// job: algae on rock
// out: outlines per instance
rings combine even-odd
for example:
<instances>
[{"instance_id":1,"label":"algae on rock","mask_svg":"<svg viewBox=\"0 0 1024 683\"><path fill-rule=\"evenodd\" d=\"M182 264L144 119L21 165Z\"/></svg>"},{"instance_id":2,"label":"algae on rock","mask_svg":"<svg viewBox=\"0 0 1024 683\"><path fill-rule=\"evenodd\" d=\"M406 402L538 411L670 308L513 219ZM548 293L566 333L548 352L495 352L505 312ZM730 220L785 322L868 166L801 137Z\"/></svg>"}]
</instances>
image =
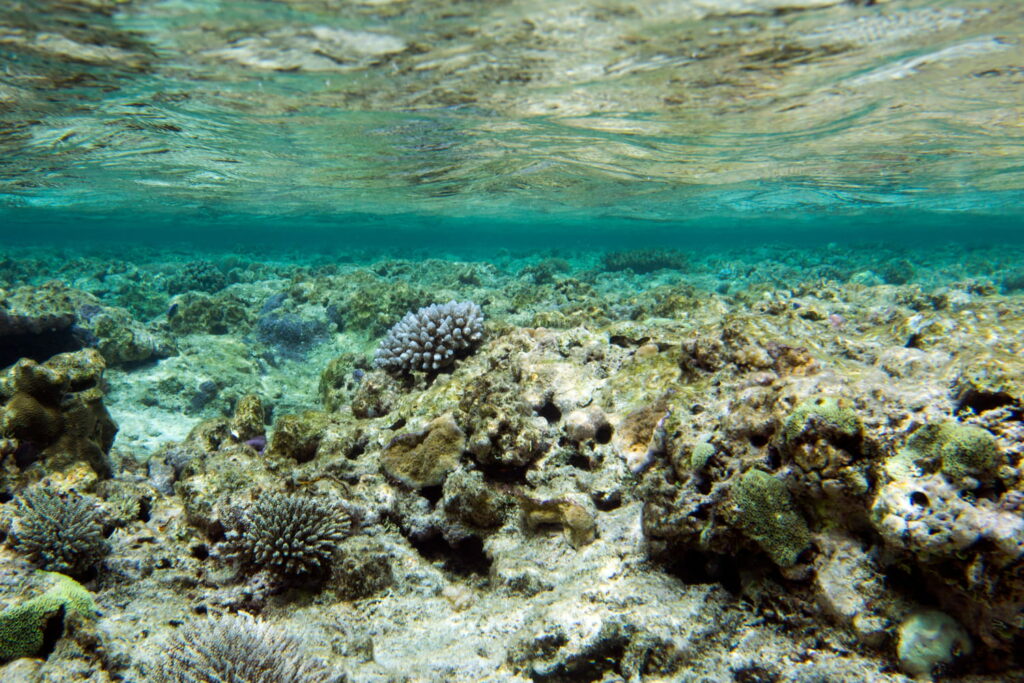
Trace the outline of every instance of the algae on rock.
<instances>
[{"instance_id":1,"label":"algae on rock","mask_svg":"<svg viewBox=\"0 0 1024 683\"><path fill-rule=\"evenodd\" d=\"M805 520L798 510L785 484L777 478L761 470L751 468L733 485L732 498L735 507L733 514L737 525L747 537L758 544L778 566L785 568L794 565L803 551L810 545L810 533Z\"/></svg>"}]
</instances>

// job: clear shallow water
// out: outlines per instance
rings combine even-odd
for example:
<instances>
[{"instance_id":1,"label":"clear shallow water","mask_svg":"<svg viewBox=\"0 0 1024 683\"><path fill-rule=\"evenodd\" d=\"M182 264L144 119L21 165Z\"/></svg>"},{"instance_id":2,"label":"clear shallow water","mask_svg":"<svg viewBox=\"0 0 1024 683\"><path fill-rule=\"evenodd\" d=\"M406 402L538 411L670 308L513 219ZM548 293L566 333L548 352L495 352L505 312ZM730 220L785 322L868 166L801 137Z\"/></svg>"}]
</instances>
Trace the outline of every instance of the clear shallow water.
<instances>
[{"instance_id":1,"label":"clear shallow water","mask_svg":"<svg viewBox=\"0 0 1024 683\"><path fill-rule=\"evenodd\" d=\"M8 0L0 4L0 324L0 429L27 404L6 364L75 349L102 377L103 407L88 384L89 410L108 409L118 426L110 478L90 488L119 519L112 559L87 582L101 604L100 634L84 648L41 654L48 678L150 680L176 626L240 608L302 635L301 647L350 671L352 680L675 680L894 680L933 669L944 679L1024 680L1019 540L1024 484L1021 439L1022 373L1024 12L1018 0L459 0ZM210 501L255 501L270 489L310 487L358 511L362 527L328 591L293 601L226 563L224 515ZM386 377L372 362L390 327L420 307L451 300L479 302L487 319L487 343L436 377ZM804 489L796 517L783 500L769 515L817 537L808 564L786 574L756 525L735 519L735 491L757 470ZM412 490L389 479L381 455L425 425L456 414L473 447L453 449L460 482ZM953 424L998 438L999 456L948 491L945 453L921 453L924 476L898 480L887 463L926 428ZM939 664L901 661L908 612L941 607L945 628L975 645L935 647ZM0 481L0 525L42 467L5 464ZM896 526L874 520L876 505L908 498L907 520L936 540L894 538ZM0 558L0 607L9 605L26 564L6 547ZM40 444L0 433L0 457L34 457ZM601 532L582 550L568 509L579 511ZM919 512L933 500L965 513ZM932 547L975 535L974 547ZM840 491L835 509L815 496Z\"/></svg>"},{"instance_id":2,"label":"clear shallow water","mask_svg":"<svg viewBox=\"0 0 1024 683\"><path fill-rule=\"evenodd\" d=\"M825 0L686 0L640 3L472 3L367 1L215 2L211 0L81 0L69 2L7 3L0 11L0 228L7 238L46 237L233 239L294 241L295 235L388 243L396 237L426 244L442 235L468 241L691 241L695 239L859 239L932 237L1004 240L1018 233L1024 174L1019 104L1024 76L1020 9L1015 2L840 2Z\"/></svg>"}]
</instances>

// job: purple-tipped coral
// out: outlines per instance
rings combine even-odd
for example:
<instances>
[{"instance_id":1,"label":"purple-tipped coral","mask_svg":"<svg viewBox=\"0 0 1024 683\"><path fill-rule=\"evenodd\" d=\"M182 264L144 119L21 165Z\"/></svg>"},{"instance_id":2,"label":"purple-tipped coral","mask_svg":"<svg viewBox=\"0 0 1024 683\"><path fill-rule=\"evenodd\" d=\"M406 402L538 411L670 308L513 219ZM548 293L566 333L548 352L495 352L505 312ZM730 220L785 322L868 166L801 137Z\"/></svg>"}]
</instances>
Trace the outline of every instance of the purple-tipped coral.
<instances>
[{"instance_id":1,"label":"purple-tipped coral","mask_svg":"<svg viewBox=\"0 0 1024 683\"><path fill-rule=\"evenodd\" d=\"M472 302L450 302L443 304L434 304L406 314L389 332L376 351L374 366L392 372L402 372L414 370L434 371L452 364L458 354L473 351L483 338L483 315L479 306Z\"/></svg>"}]
</instances>

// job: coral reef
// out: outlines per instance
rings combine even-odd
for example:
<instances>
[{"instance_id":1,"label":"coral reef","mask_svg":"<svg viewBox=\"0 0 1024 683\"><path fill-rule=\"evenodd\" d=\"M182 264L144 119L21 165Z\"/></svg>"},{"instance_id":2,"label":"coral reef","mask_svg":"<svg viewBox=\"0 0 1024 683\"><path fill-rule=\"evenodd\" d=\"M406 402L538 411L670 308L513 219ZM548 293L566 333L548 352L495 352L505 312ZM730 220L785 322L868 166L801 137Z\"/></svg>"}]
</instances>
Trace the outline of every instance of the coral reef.
<instances>
[{"instance_id":1,"label":"coral reef","mask_svg":"<svg viewBox=\"0 0 1024 683\"><path fill-rule=\"evenodd\" d=\"M39 572L40 583L39 594L10 606L0 613L0 660L6 660L39 655L47 645L47 640L62 636L68 628L66 621L95 619L97 609L93 597L83 586L71 579L58 573Z\"/></svg>"},{"instance_id":2,"label":"coral reef","mask_svg":"<svg viewBox=\"0 0 1024 683\"><path fill-rule=\"evenodd\" d=\"M607 253L602 260L605 270L613 272L627 270L639 274L650 273L662 269L683 269L687 263L685 255L680 252L672 250L664 250L642 249Z\"/></svg>"},{"instance_id":3,"label":"coral reef","mask_svg":"<svg viewBox=\"0 0 1024 683\"><path fill-rule=\"evenodd\" d=\"M0 396L6 399L0 410L0 456L8 459L22 470L38 462L49 471L60 470L85 462L99 477L109 476L111 469L108 456L118 429L103 404L102 378L106 363L97 351L87 349L77 352L57 355L42 364L24 358L8 369L0 381Z\"/></svg>"},{"instance_id":4,"label":"coral reef","mask_svg":"<svg viewBox=\"0 0 1024 683\"><path fill-rule=\"evenodd\" d=\"M342 676L322 661L304 654L300 639L246 614L238 614L196 620L186 625L167 645L166 651L159 657L153 668L154 679L173 683L189 683L193 681L238 681L288 683L329 683L342 680Z\"/></svg>"},{"instance_id":5,"label":"coral reef","mask_svg":"<svg viewBox=\"0 0 1024 683\"><path fill-rule=\"evenodd\" d=\"M2 373L1 590L15 634L12 652L33 655L0 665L0 677L36 680L174 680L220 674L222 661L275 671L283 655L309 663L312 681L344 671L348 680L647 680L906 681L927 676L1009 681L1020 677L1024 502L1020 299L984 285L1001 275L949 259L940 267L920 253L823 249L814 256L774 249L689 254L685 268L644 274L596 269L597 254L499 255L492 264L325 256L318 263L246 263L243 257L210 258L232 285L212 293L184 292L145 329L168 336L177 354L110 366L97 349L16 363ZM440 368L411 364L372 368L377 330L407 309L416 292L487 306L487 335ZM90 295L102 310L75 313L94 322L125 294L119 276L159 296L163 280L132 275L170 272L166 263L126 267L86 260L67 271L76 288L28 284L56 300ZM46 552L88 584L100 613L16 608L47 589L22 590ZM259 339L260 319L327 320L328 337L292 358ZM271 642L271 657L247 664L265 630L294 634L305 655ZM32 525L28 502L50 491L41 507L77 510L66 523ZM905 257L914 263L912 283L884 284L879 264ZM63 612L65 628L36 647L35 634ZM102 552L74 553L78 533ZM112 447L113 427L104 404L123 426ZM392 284L396 298L373 302Z\"/></svg>"},{"instance_id":6,"label":"coral reef","mask_svg":"<svg viewBox=\"0 0 1024 683\"><path fill-rule=\"evenodd\" d=\"M20 321L15 326L20 332L7 339L2 347L11 356L6 359L0 356L0 368L23 356L41 362L56 354L91 347L100 351L108 365L130 365L172 355L175 347L159 329L136 320L128 310L104 302L94 295L68 286L58 281L49 281L42 285L20 287L8 293L0 291L0 310L10 323Z\"/></svg>"},{"instance_id":7,"label":"coral reef","mask_svg":"<svg viewBox=\"0 0 1024 683\"><path fill-rule=\"evenodd\" d=\"M413 370L436 371L452 364L456 358L474 350L483 338L483 315L476 303L451 301L445 304L434 304L409 313L391 328L375 354L374 366L394 372L400 372Z\"/></svg>"},{"instance_id":8,"label":"coral reef","mask_svg":"<svg viewBox=\"0 0 1024 683\"><path fill-rule=\"evenodd\" d=\"M167 291L172 294L178 294L190 291L209 293L214 293L224 288L227 284L227 279L222 271L214 264L208 261L191 261L177 267L172 275L167 278L164 283Z\"/></svg>"},{"instance_id":9,"label":"coral reef","mask_svg":"<svg viewBox=\"0 0 1024 683\"><path fill-rule=\"evenodd\" d=\"M18 499L19 511L14 532L14 548L43 569L78 576L88 571L109 552L109 545L104 537L101 514L94 499L71 491L62 494L46 487L37 487L27 491Z\"/></svg>"},{"instance_id":10,"label":"coral reef","mask_svg":"<svg viewBox=\"0 0 1024 683\"><path fill-rule=\"evenodd\" d=\"M242 513L237 524L238 544L243 553L243 561L250 567L257 570L265 569L283 577L291 579L307 576L318 576L328 571L339 542L351 531L351 519L346 511L315 498L298 494L285 494L265 493Z\"/></svg>"}]
</instances>

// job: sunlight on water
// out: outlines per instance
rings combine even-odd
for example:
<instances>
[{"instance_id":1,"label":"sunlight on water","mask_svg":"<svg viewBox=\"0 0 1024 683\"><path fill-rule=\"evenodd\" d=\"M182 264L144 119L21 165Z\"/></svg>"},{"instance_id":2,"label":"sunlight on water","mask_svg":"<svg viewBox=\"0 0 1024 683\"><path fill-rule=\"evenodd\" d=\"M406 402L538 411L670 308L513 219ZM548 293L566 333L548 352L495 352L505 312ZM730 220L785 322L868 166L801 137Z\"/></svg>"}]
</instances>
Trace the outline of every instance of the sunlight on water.
<instances>
[{"instance_id":1,"label":"sunlight on water","mask_svg":"<svg viewBox=\"0 0 1024 683\"><path fill-rule=\"evenodd\" d=\"M721 216L763 217L768 214L856 215L887 208L1016 216L1021 202L1021 18L1014 2L851 2L800 0L682 0L642 3L551 3L536 1L451 6L446 2L217 2L213 0L93 0L0 7L0 154L0 206L57 216L60 209L98 215L130 211L149 215L289 217L376 214L505 219L552 216L633 218L666 221Z\"/></svg>"}]
</instances>

